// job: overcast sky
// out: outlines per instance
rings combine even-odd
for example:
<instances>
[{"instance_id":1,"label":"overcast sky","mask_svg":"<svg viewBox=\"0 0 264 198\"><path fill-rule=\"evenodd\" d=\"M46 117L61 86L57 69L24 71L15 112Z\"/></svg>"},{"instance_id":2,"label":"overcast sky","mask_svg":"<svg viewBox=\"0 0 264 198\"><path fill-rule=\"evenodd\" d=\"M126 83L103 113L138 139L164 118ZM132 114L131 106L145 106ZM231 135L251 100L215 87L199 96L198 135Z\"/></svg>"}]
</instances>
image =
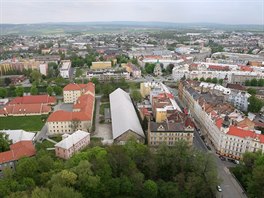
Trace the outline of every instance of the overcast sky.
<instances>
[{"instance_id":1,"label":"overcast sky","mask_svg":"<svg viewBox=\"0 0 264 198\"><path fill-rule=\"evenodd\" d=\"M86 22L109 21L148 21L167 22L184 23L203 22L229 24L257 24L264 25L264 0L0 0L1 11L0 18L1 23L30 23L53 22Z\"/></svg>"}]
</instances>

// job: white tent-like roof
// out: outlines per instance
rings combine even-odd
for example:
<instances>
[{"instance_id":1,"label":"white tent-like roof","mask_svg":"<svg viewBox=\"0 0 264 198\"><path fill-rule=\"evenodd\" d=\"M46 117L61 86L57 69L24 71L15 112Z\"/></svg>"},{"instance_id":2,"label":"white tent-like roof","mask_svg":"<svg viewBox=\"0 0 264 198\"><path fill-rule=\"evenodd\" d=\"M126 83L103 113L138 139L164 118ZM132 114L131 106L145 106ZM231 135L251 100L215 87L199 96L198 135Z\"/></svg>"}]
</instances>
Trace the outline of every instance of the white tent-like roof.
<instances>
[{"instance_id":1,"label":"white tent-like roof","mask_svg":"<svg viewBox=\"0 0 264 198\"><path fill-rule=\"evenodd\" d=\"M119 88L110 94L110 105L112 121L112 127L113 139L115 139L127 131L130 130L134 132L143 137L145 137L144 133L142 129L141 125L135 110L130 97L129 94L122 90L122 89Z\"/></svg>"},{"instance_id":2,"label":"white tent-like roof","mask_svg":"<svg viewBox=\"0 0 264 198\"><path fill-rule=\"evenodd\" d=\"M37 133L27 132L23 130L3 130L1 131L0 132L0 133L4 133L4 134L8 135L8 139L13 141L12 142L13 144L20 141L33 141L34 138L36 134Z\"/></svg>"}]
</instances>

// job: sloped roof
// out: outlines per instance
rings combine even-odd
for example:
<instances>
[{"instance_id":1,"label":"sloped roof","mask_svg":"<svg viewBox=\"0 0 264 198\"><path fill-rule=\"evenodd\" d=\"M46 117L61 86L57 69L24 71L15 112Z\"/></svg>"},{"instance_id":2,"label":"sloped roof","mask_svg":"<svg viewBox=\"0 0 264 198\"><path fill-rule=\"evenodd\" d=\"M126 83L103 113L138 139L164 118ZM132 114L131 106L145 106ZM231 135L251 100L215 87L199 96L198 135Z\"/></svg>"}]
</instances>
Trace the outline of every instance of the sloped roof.
<instances>
[{"instance_id":1,"label":"sloped roof","mask_svg":"<svg viewBox=\"0 0 264 198\"><path fill-rule=\"evenodd\" d=\"M12 105L7 105L2 109L0 109L0 114L18 114L16 115L20 114L24 115L25 114L29 114L33 113L40 114L47 113L51 111L51 107L47 104L14 104Z\"/></svg>"},{"instance_id":2,"label":"sloped roof","mask_svg":"<svg viewBox=\"0 0 264 198\"><path fill-rule=\"evenodd\" d=\"M63 88L63 91L71 91L80 90L80 91L82 90L89 91L93 93L94 93L95 89L95 85L91 82L90 82L86 84L81 84L71 83L67 85Z\"/></svg>"},{"instance_id":3,"label":"sloped roof","mask_svg":"<svg viewBox=\"0 0 264 198\"><path fill-rule=\"evenodd\" d=\"M0 164L12 161L18 160L23 157L27 157L34 156L36 153L35 147L34 146L32 142L33 141L21 141L14 144L10 145L10 150L5 152L1 152L0 155Z\"/></svg>"},{"instance_id":4,"label":"sloped roof","mask_svg":"<svg viewBox=\"0 0 264 198\"><path fill-rule=\"evenodd\" d=\"M239 137L243 138L250 137L254 139L258 139L261 143L264 143L264 135L260 134L257 134L253 131L249 130L245 130L241 128L239 128L235 126L231 125L227 134L230 135Z\"/></svg>"},{"instance_id":5,"label":"sloped roof","mask_svg":"<svg viewBox=\"0 0 264 198\"><path fill-rule=\"evenodd\" d=\"M48 122L67 121L77 120L81 121L92 120L93 114L93 108L95 97L89 94L87 95L83 95L78 98L77 102L74 106L74 109L78 109L80 111L76 112L70 112L62 110L56 111L50 114L50 115L47 120Z\"/></svg>"},{"instance_id":6,"label":"sloped roof","mask_svg":"<svg viewBox=\"0 0 264 198\"><path fill-rule=\"evenodd\" d=\"M3 133L8 135L8 139L13 141L11 142L14 143L21 141L32 141L36 134L37 133L27 132L23 130L3 130L1 131L0 132L1 133Z\"/></svg>"},{"instance_id":7,"label":"sloped roof","mask_svg":"<svg viewBox=\"0 0 264 198\"><path fill-rule=\"evenodd\" d=\"M122 89L119 88L110 94L110 105L112 120L112 125L113 139L115 139L127 131L130 130L134 131L134 132L143 137L145 137L145 136L140 123L133 105L130 97L129 94L122 90Z\"/></svg>"},{"instance_id":8,"label":"sloped roof","mask_svg":"<svg viewBox=\"0 0 264 198\"><path fill-rule=\"evenodd\" d=\"M41 103L46 104L54 103L56 102L56 98L52 96L46 95L31 95L33 96L29 96L17 97L13 99L13 100L8 103L9 105L14 104L43 104Z\"/></svg>"},{"instance_id":9,"label":"sloped roof","mask_svg":"<svg viewBox=\"0 0 264 198\"><path fill-rule=\"evenodd\" d=\"M66 138L56 144L55 143L55 147L59 147L64 149L68 149L72 147L73 145L77 143L88 135L89 135L89 133L84 131L78 130L77 131L70 135Z\"/></svg>"}]
</instances>

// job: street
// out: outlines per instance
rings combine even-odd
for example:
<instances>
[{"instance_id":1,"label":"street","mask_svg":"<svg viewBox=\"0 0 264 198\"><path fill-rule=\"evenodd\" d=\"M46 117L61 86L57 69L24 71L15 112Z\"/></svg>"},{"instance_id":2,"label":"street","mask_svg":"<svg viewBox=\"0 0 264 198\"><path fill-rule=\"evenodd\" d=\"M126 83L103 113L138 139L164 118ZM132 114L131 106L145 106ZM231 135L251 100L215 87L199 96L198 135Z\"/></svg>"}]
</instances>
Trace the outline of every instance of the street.
<instances>
[{"instance_id":1,"label":"street","mask_svg":"<svg viewBox=\"0 0 264 198\"><path fill-rule=\"evenodd\" d=\"M196 130L194 132L194 138L193 143L194 147L202 151L209 152L211 152L213 157L214 157L217 167L218 175L219 179L222 181L220 185L222 189L222 192L217 192L217 197L220 198L245 198L248 197L244 194L242 189L236 180L229 171L228 167L236 166L232 163L227 161L223 161L219 159L219 157L214 151L211 145L212 151L209 151L202 139Z\"/></svg>"}]
</instances>

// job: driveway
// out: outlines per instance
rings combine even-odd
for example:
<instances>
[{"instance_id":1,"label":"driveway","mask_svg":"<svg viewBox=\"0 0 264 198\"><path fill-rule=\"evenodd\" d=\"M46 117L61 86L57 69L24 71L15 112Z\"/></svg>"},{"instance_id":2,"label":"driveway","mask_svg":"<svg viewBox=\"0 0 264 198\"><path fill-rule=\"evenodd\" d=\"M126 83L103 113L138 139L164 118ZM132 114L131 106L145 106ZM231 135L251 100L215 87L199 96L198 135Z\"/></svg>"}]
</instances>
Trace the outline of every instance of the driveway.
<instances>
[{"instance_id":1,"label":"driveway","mask_svg":"<svg viewBox=\"0 0 264 198\"><path fill-rule=\"evenodd\" d=\"M93 137L99 137L103 139L104 140L112 140L112 128L111 123L109 124L103 124L99 123L100 119L100 115L99 112L100 110L101 96L97 96L96 99L96 112L95 127L95 131L93 135Z\"/></svg>"}]
</instances>

